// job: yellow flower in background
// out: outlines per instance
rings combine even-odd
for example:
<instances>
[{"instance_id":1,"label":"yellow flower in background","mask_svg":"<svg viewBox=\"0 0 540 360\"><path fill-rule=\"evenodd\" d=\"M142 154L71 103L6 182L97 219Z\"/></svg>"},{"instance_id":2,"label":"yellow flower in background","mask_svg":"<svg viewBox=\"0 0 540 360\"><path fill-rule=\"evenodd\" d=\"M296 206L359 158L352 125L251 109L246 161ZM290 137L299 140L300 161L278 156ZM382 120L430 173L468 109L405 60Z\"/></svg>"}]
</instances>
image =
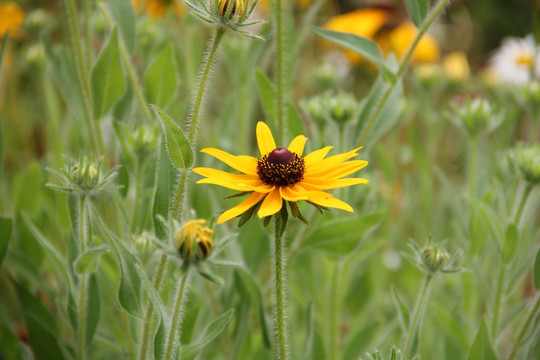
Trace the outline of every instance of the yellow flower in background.
<instances>
[{"instance_id":1,"label":"yellow flower in background","mask_svg":"<svg viewBox=\"0 0 540 360\"><path fill-rule=\"evenodd\" d=\"M324 26L325 28L339 32L350 33L368 38L374 40L379 46L385 55L393 51L400 59L404 56L412 43L418 31L414 25L409 22L405 22L390 30L385 28L391 21L391 15L389 11L383 9L371 8L353 11L349 13L336 16L329 20ZM434 62L438 60L440 55L439 47L435 40L430 35L425 34L421 39L415 50L411 59L412 63ZM356 53L346 49L346 54L353 63L359 63L362 57Z\"/></svg>"},{"instance_id":2,"label":"yellow flower in background","mask_svg":"<svg viewBox=\"0 0 540 360\"><path fill-rule=\"evenodd\" d=\"M302 135L295 137L287 148L277 147L269 127L263 122L258 122L256 130L256 135L261 157L259 159L249 156L236 156L215 148L207 148L200 151L218 159L242 174L236 174L210 168L199 167L192 170L205 178L197 182L217 185L243 192L251 192L250 196L238 205L224 212L216 222L220 224L242 214L257 205L258 209L257 215L262 218L276 214L284 205L284 201L294 202L305 200L320 206L340 209L351 212L353 207L323 190L334 189L359 184L367 184L368 180L361 178L343 178L365 167L368 163L363 160L346 161L358 155L359 148L349 152L327 157L326 156L333 147L329 146L302 156L307 138Z\"/></svg>"},{"instance_id":3,"label":"yellow flower in background","mask_svg":"<svg viewBox=\"0 0 540 360\"><path fill-rule=\"evenodd\" d=\"M157 19L163 18L167 13L171 9L177 16L181 17L187 13L186 7L183 3L173 0L132 0L132 4L136 12L146 11L150 18Z\"/></svg>"},{"instance_id":4,"label":"yellow flower in background","mask_svg":"<svg viewBox=\"0 0 540 360\"><path fill-rule=\"evenodd\" d=\"M260 0L257 5L258 8L262 9L267 12L270 10L270 3L274 0ZM293 0L294 4L295 4L301 8L306 8L314 1L312 0Z\"/></svg>"},{"instance_id":5,"label":"yellow flower in background","mask_svg":"<svg viewBox=\"0 0 540 360\"><path fill-rule=\"evenodd\" d=\"M2 38L9 32L9 37L17 38L21 36L21 31L20 26L24 20L25 16L25 13L21 7L17 3L10 1L6 1L4 2L0 2L0 38Z\"/></svg>"},{"instance_id":6,"label":"yellow flower in background","mask_svg":"<svg viewBox=\"0 0 540 360\"><path fill-rule=\"evenodd\" d=\"M470 79L470 68L469 63L465 54L461 51L457 51L449 54L445 56L442 60L442 65L448 77L453 80L457 82L464 82Z\"/></svg>"}]
</instances>

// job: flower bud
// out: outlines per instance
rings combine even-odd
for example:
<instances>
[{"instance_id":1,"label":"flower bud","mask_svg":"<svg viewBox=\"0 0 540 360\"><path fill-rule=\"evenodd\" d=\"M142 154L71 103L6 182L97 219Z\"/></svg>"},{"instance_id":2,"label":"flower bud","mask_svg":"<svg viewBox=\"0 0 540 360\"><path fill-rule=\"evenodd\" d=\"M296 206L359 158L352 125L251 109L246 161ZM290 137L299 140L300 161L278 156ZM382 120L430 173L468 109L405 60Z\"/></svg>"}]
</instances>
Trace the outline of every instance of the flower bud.
<instances>
[{"instance_id":1,"label":"flower bud","mask_svg":"<svg viewBox=\"0 0 540 360\"><path fill-rule=\"evenodd\" d=\"M472 99L467 98L461 106L456 103L451 105L451 116L455 123L459 126L472 138L476 138L481 135L495 129L502 121L502 114L495 109L490 102L484 99Z\"/></svg>"},{"instance_id":2,"label":"flower bud","mask_svg":"<svg viewBox=\"0 0 540 360\"><path fill-rule=\"evenodd\" d=\"M448 253L444 250L436 246L435 247L429 246L424 249L422 253L422 262L429 272L434 273L444 268L448 264L450 257Z\"/></svg>"},{"instance_id":3,"label":"flower bud","mask_svg":"<svg viewBox=\"0 0 540 360\"><path fill-rule=\"evenodd\" d=\"M205 259L211 252L213 245L213 231L209 228L200 226L207 221L203 219L187 221L177 233L175 239L175 244L182 258L187 261L197 261Z\"/></svg>"},{"instance_id":4,"label":"flower bud","mask_svg":"<svg viewBox=\"0 0 540 360\"><path fill-rule=\"evenodd\" d=\"M522 142L513 149L508 158L511 165L515 167L519 172L520 176L526 181L533 185L536 185L540 183L540 145L536 144L532 145L525 145Z\"/></svg>"},{"instance_id":5,"label":"flower bud","mask_svg":"<svg viewBox=\"0 0 540 360\"><path fill-rule=\"evenodd\" d=\"M220 17L224 17L228 15L229 19L232 19L236 14L240 19L245 15L246 9L246 0L218 0L218 9Z\"/></svg>"},{"instance_id":6,"label":"flower bud","mask_svg":"<svg viewBox=\"0 0 540 360\"><path fill-rule=\"evenodd\" d=\"M98 171L95 164L85 164L87 165L76 163L78 164L73 165L71 171L71 176L73 180L79 187L84 188L90 188L94 186L97 182L98 178Z\"/></svg>"}]
</instances>

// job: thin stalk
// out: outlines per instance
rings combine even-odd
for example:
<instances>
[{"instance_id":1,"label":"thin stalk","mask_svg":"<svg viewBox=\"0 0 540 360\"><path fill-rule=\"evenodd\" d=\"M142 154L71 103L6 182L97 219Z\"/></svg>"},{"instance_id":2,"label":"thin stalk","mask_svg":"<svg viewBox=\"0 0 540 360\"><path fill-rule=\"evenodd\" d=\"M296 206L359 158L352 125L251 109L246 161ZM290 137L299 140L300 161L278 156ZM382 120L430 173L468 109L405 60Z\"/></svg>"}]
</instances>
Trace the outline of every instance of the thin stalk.
<instances>
[{"instance_id":1,"label":"thin stalk","mask_svg":"<svg viewBox=\"0 0 540 360\"><path fill-rule=\"evenodd\" d=\"M173 353L174 343L176 342L177 336L178 331L177 330L180 323L181 317L180 317L184 301L185 294L185 290L187 286L189 274L190 267L188 267L182 278L179 286L177 291L174 309L173 315L169 332L167 339L166 346L165 360L171 360L173 357Z\"/></svg>"},{"instance_id":2,"label":"thin stalk","mask_svg":"<svg viewBox=\"0 0 540 360\"><path fill-rule=\"evenodd\" d=\"M274 323L276 334L276 341L275 358L278 360L284 360L288 359L288 349L285 318L285 300L286 296L285 291L286 284L283 237L283 233L279 228L279 223L276 218L275 222L276 224L275 232L274 257L275 295L276 305L276 309Z\"/></svg>"},{"instance_id":3,"label":"thin stalk","mask_svg":"<svg viewBox=\"0 0 540 360\"><path fill-rule=\"evenodd\" d=\"M152 114L145 98L138 79L134 68L131 62L131 60L122 38L123 37L119 37L119 51L121 55L124 64L137 99L142 109L145 116L149 122L153 122ZM114 28L114 23L104 4L100 1L98 5L110 29Z\"/></svg>"},{"instance_id":4,"label":"thin stalk","mask_svg":"<svg viewBox=\"0 0 540 360\"><path fill-rule=\"evenodd\" d=\"M476 242L474 229L475 223L475 216L474 200L476 199L477 185L477 172L478 150L478 141L475 137L470 140L470 152L471 154L469 164L469 195L471 199L470 214L470 222L469 227L471 243ZM472 249L476 249L473 243Z\"/></svg>"},{"instance_id":5,"label":"thin stalk","mask_svg":"<svg viewBox=\"0 0 540 360\"><path fill-rule=\"evenodd\" d=\"M137 227L138 223L137 221L139 204L140 202L140 198L139 200L141 189L142 171L144 167L144 162L140 160L137 163L137 169L135 187L135 194L133 208L132 218L130 226L130 232L133 233L137 231Z\"/></svg>"},{"instance_id":6,"label":"thin stalk","mask_svg":"<svg viewBox=\"0 0 540 360\"><path fill-rule=\"evenodd\" d=\"M425 278L422 291L415 308L414 314L410 324L405 350L406 358L412 358L415 352L414 348L411 348L413 341L418 335L420 331L421 325L421 320L429 295L430 286L433 275L429 274Z\"/></svg>"},{"instance_id":7,"label":"thin stalk","mask_svg":"<svg viewBox=\"0 0 540 360\"><path fill-rule=\"evenodd\" d=\"M338 293L339 293L339 287L341 275L341 264L337 263L334 268L331 287L331 291L329 295L330 299L329 309L330 315L329 328L330 354L330 358L334 360L340 360L339 347L339 313L340 315L339 301L341 298Z\"/></svg>"},{"instance_id":8,"label":"thin stalk","mask_svg":"<svg viewBox=\"0 0 540 360\"><path fill-rule=\"evenodd\" d=\"M68 31L68 35L71 51L75 59L75 63L85 111L85 119L93 141L94 147L96 152L103 154L105 153L105 148L100 127L96 125L93 118L92 101L92 95L90 81L88 74L86 60L84 55L77 17L76 9L74 0L62 0L66 13L66 19Z\"/></svg>"},{"instance_id":9,"label":"thin stalk","mask_svg":"<svg viewBox=\"0 0 540 360\"><path fill-rule=\"evenodd\" d=\"M403 73L407 66L414 51L420 40L449 1L450 0L441 0L420 28L413 42L409 48L405 56L402 60L396 74L396 82L391 83L379 101L374 111L367 122L366 126L363 130L359 142L359 146L364 143L376 120L383 108L397 82Z\"/></svg>"},{"instance_id":10,"label":"thin stalk","mask_svg":"<svg viewBox=\"0 0 540 360\"><path fill-rule=\"evenodd\" d=\"M504 289L505 273L506 275L507 265L501 260L501 262L498 277L496 292L494 311L491 330L493 338L496 338L501 305L503 296ZM527 183L527 186L523 193L517 210L514 219L514 225L519 226L524 209L533 187L531 184Z\"/></svg>"},{"instance_id":11,"label":"thin stalk","mask_svg":"<svg viewBox=\"0 0 540 360\"><path fill-rule=\"evenodd\" d=\"M202 105L203 96L205 91L207 81L210 75L212 64L217 54L217 50L225 32L224 28L219 27L216 31L211 47L205 60L200 81L199 86L194 103L188 131L188 141L193 149L194 148L195 136L200 113ZM172 216L175 220L180 212L180 206L183 199L189 171L185 169L181 173L174 199L172 212Z\"/></svg>"},{"instance_id":12,"label":"thin stalk","mask_svg":"<svg viewBox=\"0 0 540 360\"><path fill-rule=\"evenodd\" d=\"M84 48L85 60L87 68L87 72L90 71L91 57L91 44L90 21L90 0L83 0L83 12L84 22L83 26L84 44Z\"/></svg>"},{"instance_id":13,"label":"thin stalk","mask_svg":"<svg viewBox=\"0 0 540 360\"><path fill-rule=\"evenodd\" d=\"M142 337L141 342L141 346L139 354L139 359L143 360L147 358L148 344L149 339L151 322L153 314L154 309L152 301L148 301L148 307L146 313ZM158 270L156 277L154 281L154 288L157 292L159 290L167 262L167 255L163 254L161 258L159 265Z\"/></svg>"},{"instance_id":14,"label":"thin stalk","mask_svg":"<svg viewBox=\"0 0 540 360\"><path fill-rule=\"evenodd\" d=\"M518 352L522 347L522 343L523 339L527 333L532 322L535 318L540 308L540 296L538 296L534 306L528 316L526 321L521 330L514 344L510 355L508 359L510 360L514 360Z\"/></svg>"},{"instance_id":15,"label":"thin stalk","mask_svg":"<svg viewBox=\"0 0 540 360\"><path fill-rule=\"evenodd\" d=\"M277 94L277 114L278 138L280 143L284 142L285 118L286 114L285 107L285 71L284 50L285 46L284 31L283 0L276 0L276 7L275 11L276 23L276 72Z\"/></svg>"},{"instance_id":16,"label":"thin stalk","mask_svg":"<svg viewBox=\"0 0 540 360\"><path fill-rule=\"evenodd\" d=\"M85 340L86 334L85 330L86 330L87 297L88 279L88 274L82 274L81 277L79 287L78 314L77 345L77 360L81 360L86 358ZM80 254L83 254L86 250L86 216L85 212L86 200L86 195L81 195L79 199L79 238Z\"/></svg>"}]
</instances>

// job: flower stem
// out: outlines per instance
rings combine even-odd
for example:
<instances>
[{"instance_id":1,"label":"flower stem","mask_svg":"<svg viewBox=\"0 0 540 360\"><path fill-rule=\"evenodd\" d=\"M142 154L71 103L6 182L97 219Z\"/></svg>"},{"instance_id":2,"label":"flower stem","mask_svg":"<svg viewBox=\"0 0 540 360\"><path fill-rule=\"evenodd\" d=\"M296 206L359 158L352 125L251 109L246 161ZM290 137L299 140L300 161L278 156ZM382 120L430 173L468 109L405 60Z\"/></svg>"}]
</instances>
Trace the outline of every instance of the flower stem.
<instances>
[{"instance_id":1,"label":"flower stem","mask_svg":"<svg viewBox=\"0 0 540 360\"><path fill-rule=\"evenodd\" d=\"M510 355L508 359L510 360L514 360L518 352L522 347L522 343L523 339L527 333L532 322L535 318L540 308L540 296L538 296L534 306L528 316L526 321L521 330L514 344Z\"/></svg>"},{"instance_id":2,"label":"flower stem","mask_svg":"<svg viewBox=\"0 0 540 360\"><path fill-rule=\"evenodd\" d=\"M358 144L360 145L364 143L373 127L376 120L383 108L398 80L403 73L411 58L414 51L420 40L437 17L447 4L449 0L441 0L420 28L413 42L410 46L405 56L402 60L396 74L396 82L391 83L379 101L374 111L367 122L366 126L363 130Z\"/></svg>"},{"instance_id":3,"label":"flower stem","mask_svg":"<svg viewBox=\"0 0 540 360\"><path fill-rule=\"evenodd\" d=\"M77 17L76 9L74 0L62 0L66 13L67 30L68 34L69 42L72 54L75 59L75 63L85 112L85 118L89 130L92 135L93 144L96 152L103 154L105 153L105 149L100 127L96 125L93 118L92 101L92 95L90 81L88 74L86 60L84 55Z\"/></svg>"},{"instance_id":4,"label":"flower stem","mask_svg":"<svg viewBox=\"0 0 540 360\"><path fill-rule=\"evenodd\" d=\"M429 274L425 278L424 282L420 297L417 302L412 320L411 320L406 344L405 351L407 358L413 358L414 354L415 354L418 347L419 338L418 338L421 327L422 320L429 293L431 282L433 275ZM414 342L417 345L412 346Z\"/></svg>"},{"instance_id":5,"label":"flower stem","mask_svg":"<svg viewBox=\"0 0 540 360\"><path fill-rule=\"evenodd\" d=\"M140 199L139 200L141 189L142 175L144 166L144 162L142 160L138 159L137 163L137 167L135 187L135 194L133 208L132 218L130 226L130 232L135 234L138 230L138 223L137 219L138 215L138 211Z\"/></svg>"},{"instance_id":6,"label":"flower stem","mask_svg":"<svg viewBox=\"0 0 540 360\"><path fill-rule=\"evenodd\" d=\"M339 301L341 298L338 293L340 288L339 285L341 277L341 272L342 266L338 263L334 264L334 268L331 287L329 308L330 316L329 326L330 354L331 354L330 358L334 360L340 360L339 347Z\"/></svg>"},{"instance_id":7,"label":"flower stem","mask_svg":"<svg viewBox=\"0 0 540 360\"><path fill-rule=\"evenodd\" d=\"M88 278L88 274L82 274L80 279L79 290L78 313L77 345L77 360L81 360L86 358L85 342L86 332L85 333L86 327L87 298ZM79 238L80 254L83 254L86 250L86 213L85 215L86 197L84 194L79 197Z\"/></svg>"},{"instance_id":8,"label":"flower stem","mask_svg":"<svg viewBox=\"0 0 540 360\"><path fill-rule=\"evenodd\" d=\"M154 309L152 301L148 301L148 307L146 313L143 331L141 342L141 346L139 355L139 359L143 360L147 358L148 344L150 332L150 328ZM154 281L154 290L159 291L161 283L166 266L167 262L167 255L163 254L161 258L159 265L158 270L156 277Z\"/></svg>"},{"instance_id":9,"label":"flower stem","mask_svg":"<svg viewBox=\"0 0 540 360\"><path fill-rule=\"evenodd\" d=\"M190 267L188 266L184 274L178 287L176 297L173 315L169 332L167 339L166 346L165 360L171 360L173 357L173 350L176 340L178 332L177 329L180 324L182 308L184 301L185 294L188 281Z\"/></svg>"},{"instance_id":10,"label":"flower stem","mask_svg":"<svg viewBox=\"0 0 540 360\"><path fill-rule=\"evenodd\" d=\"M278 139L281 144L284 140L285 127L284 126L286 113L285 108L285 72L284 49L285 45L284 32L283 0L276 0L275 18L276 26L276 72L277 94L277 113Z\"/></svg>"},{"instance_id":11,"label":"flower stem","mask_svg":"<svg viewBox=\"0 0 540 360\"><path fill-rule=\"evenodd\" d=\"M522 195L514 220L514 224L518 227L521 220L522 215L529 197L533 189L533 186L529 183L527 183L526 187Z\"/></svg>"},{"instance_id":12,"label":"flower stem","mask_svg":"<svg viewBox=\"0 0 540 360\"><path fill-rule=\"evenodd\" d=\"M275 285L276 310L274 322L275 332L276 330L275 358L278 360L283 360L288 359L288 349L285 319L285 307L286 293L285 295L286 280L284 254L283 234L286 226L286 218L281 217L280 222L278 219L282 214L277 214L275 218L275 233L274 256L273 263L274 267Z\"/></svg>"},{"instance_id":13,"label":"flower stem","mask_svg":"<svg viewBox=\"0 0 540 360\"><path fill-rule=\"evenodd\" d=\"M212 64L217 54L217 50L225 32L224 28L219 27L216 32L211 47L205 60L203 69L199 85L192 111L192 115L190 120L188 134L188 141L193 150L195 143L194 145L196 131L204 93L206 87L206 83L210 75ZM183 199L189 171L185 169L181 173L173 203L172 216L175 220L177 218L180 212L180 206Z\"/></svg>"},{"instance_id":14,"label":"flower stem","mask_svg":"<svg viewBox=\"0 0 540 360\"><path fill-rule=\"evenodd\" d=\"M471 154L469 164L469 185L470 207L470 219L469 228L470 238L472 245L473 252L480 249L472 242L477 241L475 231L475 207L474 200L476 199L477 187L477 172L478 150L478 143L476 138L470 138L470 152Z\"/></svg>"},{"instance_id":15,"label":"flower stem","mask_svg":"<svg viewBox=\"0 0 540 360\"><path fill-rule=\"evenodd\" d=\"M152 114L145 98L135 71L133 66L129 55L125 45L121 36L119 36L119 50L124 64L137 99L142 109L145 116L149 122L153 122ZM102 2L97 2L98 5L110 29L113 29L114 23L105 6Z\"/></svg>"}]
</instances>

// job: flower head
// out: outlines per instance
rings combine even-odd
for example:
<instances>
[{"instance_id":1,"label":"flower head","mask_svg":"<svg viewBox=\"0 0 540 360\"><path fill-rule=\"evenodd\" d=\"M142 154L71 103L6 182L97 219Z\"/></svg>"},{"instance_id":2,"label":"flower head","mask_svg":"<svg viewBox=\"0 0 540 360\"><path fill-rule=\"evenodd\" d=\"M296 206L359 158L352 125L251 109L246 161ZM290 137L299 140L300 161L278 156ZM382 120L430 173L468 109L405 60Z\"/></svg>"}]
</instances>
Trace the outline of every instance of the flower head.
<instances>
[{"instance_id":1,"label":"flower head","mask_svg":"<svg viewBox=\"0 0 540 360\"><path fill-rule=\"evenodd\" d=\"M532 145L526 145L520 142L512 151L509 156L509 161L519 172L521 177L526 181L533 185L540 184L540 145L536 144Z\"/></svg>"},{"instance_id":2,"label":"flower head","mask_svg":"<svg viewBox=\"0 0 540 360\"><path fill-rule=\"evenodd\" d=\"M256 132L257 140L261 156L259 159L249 156L235 156L218 149L210 148L201 151L217 158L241 173L235 174L214 169L201 167L193 169L194 172L205 177L197 182L218 185L242 192L251 193L245 200L238 205L224 212L216 222L219 224L256 208L259 218L264 218L276 214L284 205L284 201L294 203L301 200L305 200L320 207L336 208L352 212L352 206L323 191L358 184L367 184L368 180L361 178L342 178L361 169L367 165L367 161L361 160L345 161L357 155L358 148L349 152L329 157L325 157L333 147L328 146L303 156L304 149L307 138L302 135L295 137L287 148L277 147L269 127L263 122L258 122Z\"/></svg>"},{"instance_id":3,"label":"flower head","mask_svg":"<svg viewBox=\"0 0 540 360\"><path fill-rule=\"evenodd\" d=\"M240 17L244 17L246 10L246 0L218 0L218 8L219 14L222 18L228 15L229 19L236 15Z\"/></svg>"},{"instance_id":4,"label":"flower head","mask_svg":"<svg viewBox=\"0 0 540 360\"><path fill-rule=\"evenodd\" d=\"M0 2L0 38L4 38L5 34L9 32L10 37L19 37L21 34L20 26L25 18L25 13L18 4L12 1L7 1L3 2Z\"/></svg>"},{"instance_id":5,"label":"flower head","mask_svg":"<svg viewBox=\"0 0 540 360\"><path fill-rule=\"evenodd\" d=\"M490 132L499 126L503 119L503 114L487 100L478 98L473 99L467 98L464 103L459 105L455 102L451 104L451 111L450 118L472 138L476 138L481 135Z\"/></svg>"},{"instance_id":6,"label":"flower head","mask_svg":"<svg viewBox=\"0 0 540 360\"><path fill-rule=\"evenodd\" d=\"M213 245L213 231L209 228L201 226L207 221L203 219L187 221L177 233L175 239L175 244L181 257L186 260L192 260L197 261L205 259L209 255Z\"/></svg>"},{"instance_id":7,"label":"flower head","mask_svg":"<svg viewBox=\"0 0 540 360\"><path fill-rule=\"evenodd\" d=\"M533 77L537 79L540 60L533 36L530 35L522 39L518 38L506 38L490 60L490 65L499 80L517 84L523 84L529 82ZM533 69L537 69L537 73L533 75Z\"/></svg>"}]
</instances>

